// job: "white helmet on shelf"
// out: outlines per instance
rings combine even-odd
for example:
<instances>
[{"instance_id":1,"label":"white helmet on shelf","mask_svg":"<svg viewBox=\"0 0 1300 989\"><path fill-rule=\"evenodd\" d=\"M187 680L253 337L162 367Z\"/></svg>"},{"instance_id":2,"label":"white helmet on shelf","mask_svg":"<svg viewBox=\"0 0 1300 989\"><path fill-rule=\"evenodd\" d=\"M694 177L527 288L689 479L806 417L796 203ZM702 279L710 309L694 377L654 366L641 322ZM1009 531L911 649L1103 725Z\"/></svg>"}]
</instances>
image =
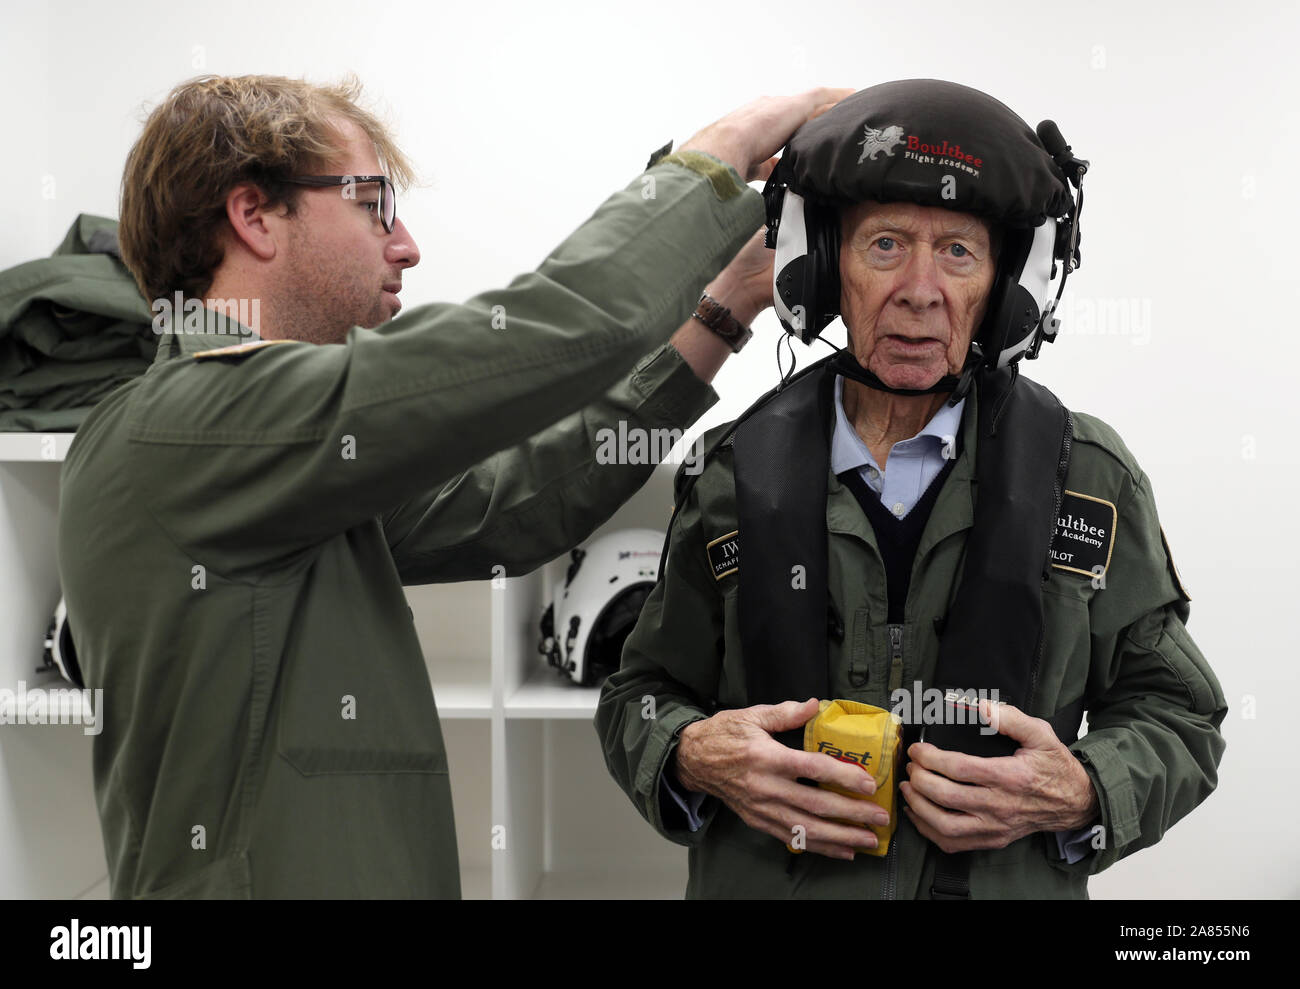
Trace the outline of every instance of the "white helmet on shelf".
<instances>
[{"instance_id":1,"label":"white helmet on shelf","mask_svg":"<svg viewBox=\"0 0 1300 989\"><path fill-rule=\"evenodd\" d=\"M648 529L626 529L603 535L570 552L571 561L564 579L556 584L554 599L542 617L539 651L547 656L548 662L582 686L596 685L618 668L624 641L632 629L657 578L664 533Z\"/></svg>"},{"instance_id":2,"label":"white helmet on shelf","mask_svg":"<svg viewBox=\"0 0 1300 989\"><path fill-rule=\"evenodd\" d=\"M43 663L38 672L51 671L56 668L61 676L70 683L79 688L85 688L71 635L71 630L67 620L67 612L65 600L60 598L45 637Z\"/></svg>"}]
</instances>

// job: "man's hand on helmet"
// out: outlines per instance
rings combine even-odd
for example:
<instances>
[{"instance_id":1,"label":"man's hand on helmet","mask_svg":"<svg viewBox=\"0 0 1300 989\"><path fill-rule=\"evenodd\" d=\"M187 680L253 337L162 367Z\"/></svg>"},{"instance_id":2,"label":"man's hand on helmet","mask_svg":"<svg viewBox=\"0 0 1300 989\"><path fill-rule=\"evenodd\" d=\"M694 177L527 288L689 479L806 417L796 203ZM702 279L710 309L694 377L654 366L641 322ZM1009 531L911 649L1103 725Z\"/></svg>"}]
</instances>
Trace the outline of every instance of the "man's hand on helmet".
<instances>
[{"instance_id":1,"label":"man's hand on helmet","mask_svg":"<svg viewBox=\"0 0 1300 989\"><path fill-rule=\"evenodd\" d=\"M820 87L794 96L760 98L736 110L698 132L677 150L694 150L709 154L733 166L746 181L765 180L777 163L774 156L800 126L854 92L851 88Z\"/></svg>"}]
</instances>

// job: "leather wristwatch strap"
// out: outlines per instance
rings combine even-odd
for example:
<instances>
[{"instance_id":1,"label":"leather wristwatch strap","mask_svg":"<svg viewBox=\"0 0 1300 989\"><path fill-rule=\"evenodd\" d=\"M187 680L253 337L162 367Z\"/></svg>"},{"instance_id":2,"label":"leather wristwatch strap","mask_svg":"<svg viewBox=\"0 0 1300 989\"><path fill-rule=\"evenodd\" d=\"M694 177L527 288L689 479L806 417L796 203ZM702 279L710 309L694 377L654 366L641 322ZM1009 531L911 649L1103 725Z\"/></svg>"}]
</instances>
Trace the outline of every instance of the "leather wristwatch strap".
<instances>
[{"instance_id":1,"label":"leather wristwatch strap","mask_svg":"<svg viewBox=\"0 0 1300 989\"><path fill-rule=\"evenodd\" d=\"M723 306L705 292L701 296L697 308L691 315L700 321L714 333L727 342L733 352L739 352L747 343L752 336L752 330L739 322L731 313L729 309Z\"/></svg>"}]
</instances>

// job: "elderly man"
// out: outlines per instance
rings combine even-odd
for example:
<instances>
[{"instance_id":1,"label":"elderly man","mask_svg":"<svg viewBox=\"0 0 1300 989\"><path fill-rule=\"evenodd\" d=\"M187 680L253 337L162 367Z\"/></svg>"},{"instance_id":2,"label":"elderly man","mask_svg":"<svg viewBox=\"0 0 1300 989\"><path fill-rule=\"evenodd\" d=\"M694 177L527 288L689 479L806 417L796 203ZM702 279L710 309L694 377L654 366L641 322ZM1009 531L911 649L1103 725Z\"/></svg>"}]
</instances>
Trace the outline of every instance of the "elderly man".
<instances>
[{"instance_id":1,"label":"elderly man","mask_svg":"<svg viewBox=\"0 0 1300 989\"><path fill-rule=\"evenodd\" d=\"M777 307L788 329L808 340L839 311L848 330L848 351L813 366L707 437L708 461L693 485L682 476L662 575L602 695L596 721L610 771L657 832L690 848L690 897L1086 897L1087 876L1154 842L1212 791L1224 744L1218 728L1227 710L1216 678L1185 629L1189 609L1160 530L1150 483L1116 433L1095 417L1065 410L1049 391L1016 374L1017 361L1054 334L1048 285L1058 260L1067 271L1077 263L1079 205L1069 199L1085 168L1050 126L1039 137L1003 104L973 89L933 80L911 80L863 90L798 131L769 184L769 224L775 230ZM845 761L802 749L802 726L818 713L817 698L836 698L893 710L905 721L906 768L898 787L904 813L892 823L881 805L800 782L817 781L865 797L877 781ZM961 699L988 688L1003 704L980 708L991 727L961 726ZM895 824L886 855L877 842Z\"/></svg>"}]
</instances>

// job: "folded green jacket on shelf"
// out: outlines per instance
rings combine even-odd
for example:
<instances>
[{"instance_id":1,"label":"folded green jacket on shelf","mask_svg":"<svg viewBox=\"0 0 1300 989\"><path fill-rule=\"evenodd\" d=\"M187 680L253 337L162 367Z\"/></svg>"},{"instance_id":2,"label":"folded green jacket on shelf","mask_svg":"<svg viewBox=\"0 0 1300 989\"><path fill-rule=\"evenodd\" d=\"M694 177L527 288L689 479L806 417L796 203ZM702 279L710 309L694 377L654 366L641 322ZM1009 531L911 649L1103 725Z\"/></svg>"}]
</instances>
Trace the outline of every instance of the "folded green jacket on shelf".
<instances>
[{"instance_id":1,"label":"folded green jacket on shelf","mask_svg":"<svg viewBox=\"0 0 1300 989\"><path fill-rule=\"evenodd\" d=\"M122 384L146 372L155 354L158 339L152 328L152 311L118 255L115 220L81 213L51 257L21 264L0 272L0 431L74 431L97 403Z\"/></svg>"}]
</instances>

